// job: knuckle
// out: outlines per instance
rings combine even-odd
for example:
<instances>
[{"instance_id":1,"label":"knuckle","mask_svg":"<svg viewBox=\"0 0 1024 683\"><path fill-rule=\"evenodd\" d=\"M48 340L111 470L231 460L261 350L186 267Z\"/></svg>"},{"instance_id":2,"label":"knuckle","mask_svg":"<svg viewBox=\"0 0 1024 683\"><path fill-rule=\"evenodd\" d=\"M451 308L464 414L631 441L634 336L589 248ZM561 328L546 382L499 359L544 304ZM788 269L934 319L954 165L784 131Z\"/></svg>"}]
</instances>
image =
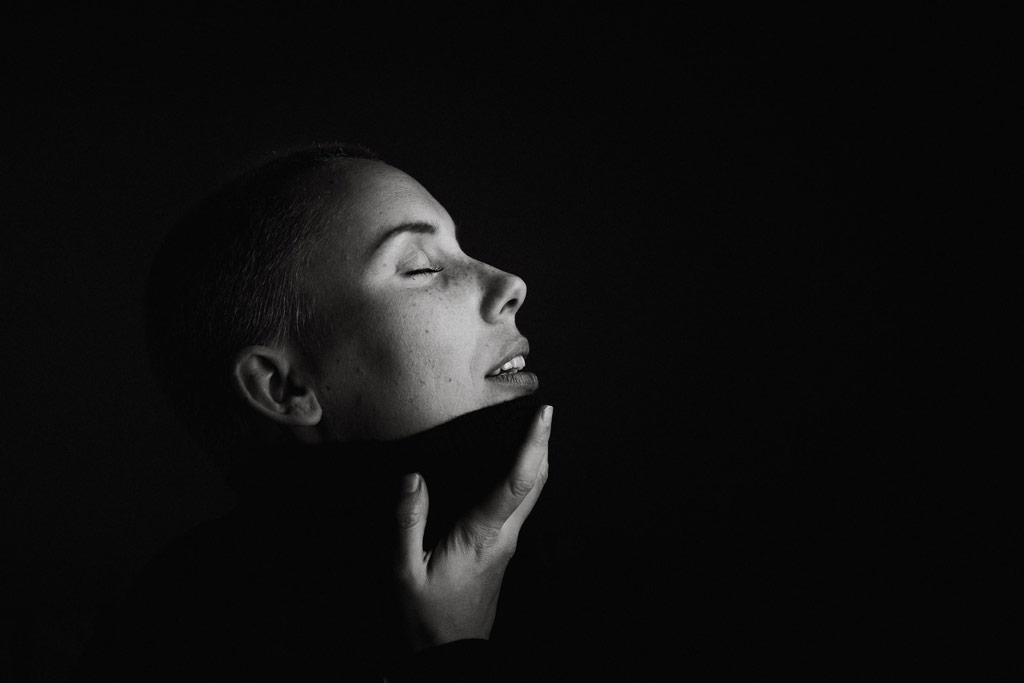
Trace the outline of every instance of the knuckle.
<instances>
[{"instance_id":1,"label":"knuckle","mask_svg":"<svg viewBox=\"0 0 1024 683\"><path fill-rule=\"evenodd\" d=\"M418 525L422 517L420 510L413 508L401 508L397 514L397 522L400 529L409 529Z\"/></svg>"},{"instance_id":2,"label":"knuckle","mask_svg":"<svg viewBox=\"0 0 1024 683\"><path fill-rule=\"evenodd\" d=\"M469 528L464 530L464 542L475 554L479 558L483 555L492 551L497 542L498 538L500 534L500 530L483 524L476 524Z\"/></svg>"},{"instance_id":3,"label":"knuckle","mask_svg":"<svg viewBox=\"0 0 1024 683\"><path fill-rule=\"evenodd\" d=\"M536 481L535 477L522 476L517 476L508 480L507 485L510 492L516 499L523 498L534 488Z\"/></svg>"},{"instance_id":4,"label":"knuckle","mask_svg":"<svg viewBox=\"0 0 1024 683\"><path fill-rule=\"evenodd\" d=\"M497 536L489 543L484 546L476 548L476 559L479 564L489 566L503 566L509 562L515 553L517 548L517 540L515 537L507 538L503 537L499 538Z\"/></svg>"},{"instance_id":5,"label":"knuckle","mask_svg":"<svg viewBox=\"0 0 1024 683\"><path fill-rule=\"evenodd\" d=\"M517 549L518 539L518 535L513 535L509 538L496 549L499 556L505 559L510 559L515 553Z\"/></svg>"}]
</instances>

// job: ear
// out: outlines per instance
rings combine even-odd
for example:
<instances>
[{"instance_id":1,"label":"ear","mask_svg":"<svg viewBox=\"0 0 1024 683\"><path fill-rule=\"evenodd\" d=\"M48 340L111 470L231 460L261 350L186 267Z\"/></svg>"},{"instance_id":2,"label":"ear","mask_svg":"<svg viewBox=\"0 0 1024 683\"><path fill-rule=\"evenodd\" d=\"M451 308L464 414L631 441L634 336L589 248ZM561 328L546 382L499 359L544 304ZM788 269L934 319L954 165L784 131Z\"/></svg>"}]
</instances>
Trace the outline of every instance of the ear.
<instances>
[{"instance_id":1,"label":"ear","mask_svg":"<svg viewBox=\"0 0 1024 683\"><path fill-rule=\"evenodd\" d=\"M243 349L236 355L233 369L236 388L244 400L263 415L280 424L291 426L313 426L319 423L322 415L322 408L312 385L288 351L254 344Z\"/></svg>"}]
</instances>

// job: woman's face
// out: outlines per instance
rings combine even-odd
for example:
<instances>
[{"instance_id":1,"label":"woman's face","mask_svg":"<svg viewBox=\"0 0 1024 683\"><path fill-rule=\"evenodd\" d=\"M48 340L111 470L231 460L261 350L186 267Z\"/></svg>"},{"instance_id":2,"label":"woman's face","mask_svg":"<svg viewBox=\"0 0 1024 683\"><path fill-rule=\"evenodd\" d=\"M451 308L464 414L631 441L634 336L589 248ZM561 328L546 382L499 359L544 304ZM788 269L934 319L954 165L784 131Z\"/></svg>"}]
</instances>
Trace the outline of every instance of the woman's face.
<instances>
[{"instance_id":1,"label":"woman's face","mask_svg":"<svg viewBox=\"0 0 1024 683\"><path fill-rule=\"evenodd\" d=\"M313 360L316 392L324 413L318 427L322 440L397 439L426 429L468 412L536 391L537 376L522 369L528 350L527 339L517 330L515 316L527 293L522 279L469 257L459 247L453 221L444 208L410 176L379 161L351 160L334 181L333 231L312 265L309 284L319 305L326 306L330 330L329 343Z\"/></svg>"}]
</instances>

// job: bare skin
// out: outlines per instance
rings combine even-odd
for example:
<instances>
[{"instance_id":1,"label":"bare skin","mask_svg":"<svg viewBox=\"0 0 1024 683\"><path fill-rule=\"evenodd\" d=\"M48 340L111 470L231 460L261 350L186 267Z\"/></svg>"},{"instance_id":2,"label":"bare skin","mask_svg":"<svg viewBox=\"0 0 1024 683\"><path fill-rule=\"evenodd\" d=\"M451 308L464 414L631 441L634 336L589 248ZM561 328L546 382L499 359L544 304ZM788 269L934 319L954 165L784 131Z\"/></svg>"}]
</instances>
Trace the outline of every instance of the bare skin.
<instances>
[{"instance_id":1,"label":"bare skin","mask_svg":"<svg viewBox=\"0 0 1024 683\"><path fill-rule=\"evenodd\" d=\"M299 354L290 344L249 346L239 352L234 368L238 394L258 413L289 430L300 442L314 443L401 438L427 429L463 414L533 393L539 379L525 368L530 345L516 327L516 314L527 295L523 280L463 253L450 215L416 180L382 162L354 160L337 169L313 173L306 181L321 192L333 218L331 231L309 266L305 284L332 323L328 342L318 355ZM517 545L518 535L546 483L550 411L540 411L508 479L483 504L456 524L453 533L425 553L422 546L429 505L427 482L413 477L397 509L398 549L394 570L399 650L408 652L467 638L489 638L504 574Z\"/></svg>"},{"instance_id":2,"label":"bare skin","mask_svg":"<svg viewBox=\"0 0 1024 683\"><path fill-rule=\"evenodd\" d=\"M548 405L537 414L510 475L483 504L460 520L451 534L431 550L423 551L423 537L429 506L428 488L420 475L406 475L404 492L397 511L398 530L396 561L394 572L406 648L415 651L457 640L471 638L488 639L492 628L505 569L515 551L519 533L540 495L548 478L548 447L553 409Z\"/></svg>"}]
</instances>

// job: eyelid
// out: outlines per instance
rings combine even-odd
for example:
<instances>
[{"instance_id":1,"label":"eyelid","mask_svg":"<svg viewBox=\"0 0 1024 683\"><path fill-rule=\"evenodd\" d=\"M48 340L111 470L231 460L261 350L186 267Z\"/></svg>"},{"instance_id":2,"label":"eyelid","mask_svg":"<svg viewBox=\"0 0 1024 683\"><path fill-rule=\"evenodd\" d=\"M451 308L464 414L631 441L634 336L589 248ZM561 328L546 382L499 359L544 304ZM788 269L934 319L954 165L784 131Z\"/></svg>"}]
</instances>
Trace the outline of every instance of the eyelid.
<instances>
[{"instance_id":1,"label":"eyelid","mask_svg":"<svg viewBox=\"0 0 1024 683\"><path fill-rule=\"evenodd\" d=\"M433 273L438 273L444 270L444 266L437 267L422 268L405 271L405 275L415 275Z\"/></svg>"},{"instance_id":2,"label":"eyelid","mask_svg":"<svg viewBox=\"0 0 1024 683\"><path fill-rule=\"evenodd\" d=\"M433 260L427 252L421 248L415 248L407 251L404 256L396 261L396 265L397 269L403 272L432 266Z\"/></svg>"},{"instance_id":3,"label":"eyelid","mask_svg":"<svg viewBox=\"0 0 1024 683\"><path fill-rule=\"evenodd\" d=\"M404 258L399 259L396 265L399 272L406 275L418 273L433 272L440 272L444 267L436 265L444 259L439 258L439 254L433 249L428 249L418 245L414 248L405 254Z\"/></svg>"}]
</instances>

